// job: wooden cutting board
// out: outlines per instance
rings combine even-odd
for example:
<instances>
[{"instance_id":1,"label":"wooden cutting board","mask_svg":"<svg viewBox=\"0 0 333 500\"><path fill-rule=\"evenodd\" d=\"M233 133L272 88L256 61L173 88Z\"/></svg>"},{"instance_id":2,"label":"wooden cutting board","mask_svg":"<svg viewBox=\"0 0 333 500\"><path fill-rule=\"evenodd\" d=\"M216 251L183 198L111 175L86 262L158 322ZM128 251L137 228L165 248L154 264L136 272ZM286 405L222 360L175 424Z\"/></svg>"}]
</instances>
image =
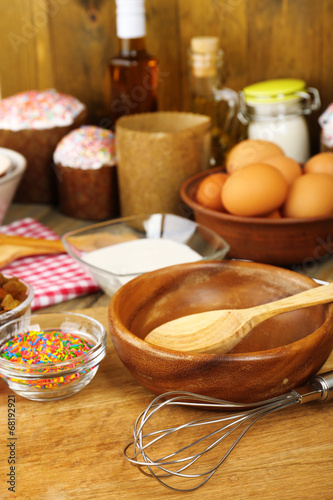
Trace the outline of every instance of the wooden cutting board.
<instances>
[{"instance_id":1,"label":"wooden cutting board","mask_svg":"<svg viewBox=\"0 0 333 500\"><path fill-rule=\"evenodd\" d=\"M134 421L140 412L150 403L154 396L136 382L123 366L116 354L109 338L107 355L91 383L78 394L62 401L43 403L31 401L15 396L16 424L16 436L15 493L8 491L7 475L9 471L9 433L7 423L9 390L6 384L0 379L0 498L26 500L66 500L173 499L184 498L184 493L175 493L161 486L157 481L142 474L123 457L123 449L132 439ZM265 417L257 422L243 438L213 477L199 490L187 494L189 499L198 499L204 496L209 499L224 498L231 500L257 499L259 495L266 500L288 500L292 499L331 500L333 495L333 401L325 404L316 402L296 406ZM83 310L107 326L107 307ZM189 419L198 419L203 410L172 409L177 420L185 411ZM223 445L219 445L211 454L211 464L215 463L222 453ZM322 371L333 369L333 355L331 355Z\"/></svg>"}]
</instances>

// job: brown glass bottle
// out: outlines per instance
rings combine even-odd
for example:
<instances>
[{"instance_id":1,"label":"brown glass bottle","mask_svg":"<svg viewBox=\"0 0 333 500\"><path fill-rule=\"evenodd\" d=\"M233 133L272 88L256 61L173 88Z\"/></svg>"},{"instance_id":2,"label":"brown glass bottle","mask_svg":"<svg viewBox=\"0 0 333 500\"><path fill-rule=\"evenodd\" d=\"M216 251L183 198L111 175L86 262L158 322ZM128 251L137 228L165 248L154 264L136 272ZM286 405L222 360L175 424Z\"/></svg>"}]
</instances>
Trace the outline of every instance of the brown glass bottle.
<instances>
[{"instance_id":1,"label":"brown glass bottle","mask_svg":"<svg viewBox=\"0 0 333 500\"><path fill-rule=\"evenodd\" d=\"M144 11L143 3L139 0L138 5L138 23L142 23L137 29L137 24L133 24L133 11L131 12L132 16L132 25L126 25L126 11L121 13L117 12L117 32L119 43L119 53L110 59L109 64L111 82L110 105L110 116L112 123L111 128L113 128L117 119L122 116L136 113L153 112L157 110L158 63L157 58L149 54L146 49L145 42L145 27L143 19ZM122 9L126 9L126 1L120 4Z\"/></svg>"}]
</instances>

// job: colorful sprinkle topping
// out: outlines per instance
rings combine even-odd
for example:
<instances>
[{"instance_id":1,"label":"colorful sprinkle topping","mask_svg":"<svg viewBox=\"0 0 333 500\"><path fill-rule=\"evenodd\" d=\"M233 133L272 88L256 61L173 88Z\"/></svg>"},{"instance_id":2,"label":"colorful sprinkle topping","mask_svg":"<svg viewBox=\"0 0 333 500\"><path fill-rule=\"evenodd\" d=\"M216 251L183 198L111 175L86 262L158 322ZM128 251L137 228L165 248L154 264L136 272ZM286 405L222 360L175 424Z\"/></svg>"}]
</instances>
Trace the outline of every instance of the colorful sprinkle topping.
<instances>
[{"instance_id":1,"label":"colorful sprinkle topping","mask_svg":"<svg viewBox=\"0 0 333 500\"><path fill-rule=\"evenodd\" d=\"M57 146L53 157L54 163L68 167L86 169L98 169L105 165L115 165L115 149L114 134L108 130L95 126L86 125L74 130L68 134L61 140Z\"/></svg>"},{"instance_id":2,"label":"colorful sprinkle topping","mask_svg":"<svg viewBox=\"0 0 333 500\"><path fill-rule=\"evenodd\" d=\"M37 91L33 90L22 92L6 98L0 101L0 128L15 131L27 129L47 129L59 126L66 126L71 125L76 117L85 109L85 105L72 96L59 93L53 89L42 91Z\"/></svg>"},{"instance_id":3,"label":"colorful sprinkle topping","mask_svg":"<svg viewBox=\"0 0 333 500\"><path fill-rule=\"evenodd\" d=\"M40 365L40 368L33 368L25 370L26 373L38 374L39 373L43 375L48 373L60 371L65 368L45 366L54 363L58 363L73 360L65 369L69 369L78 366L74 359L88 352L94 345L86 341L80 336L60 331L28 331L30 332L20 333L14 336L3 345L0 351L0 358L22 365ZM81 371L68 375L56 377L44 378L37 380L27 380L11 378L12 380L39 388L47 389L61 386L86 373L91 370L84 369Z\"/></svg>"},{"instance_id":4,"label":"colorful sprinkle topping","mask_svg":"<svg viewBox=\"0 0 333 500\"><path fill-rule=\"evenodd\" d=\"M20 333L11 338L0 351L0 357L16 362L33 364L46 363L52 363L66 361L77 357L89 351L94 346L77 335L69 334L59 331L43 332L45 331L31 331L24 333Z\"/></svg>"}]
</instances>

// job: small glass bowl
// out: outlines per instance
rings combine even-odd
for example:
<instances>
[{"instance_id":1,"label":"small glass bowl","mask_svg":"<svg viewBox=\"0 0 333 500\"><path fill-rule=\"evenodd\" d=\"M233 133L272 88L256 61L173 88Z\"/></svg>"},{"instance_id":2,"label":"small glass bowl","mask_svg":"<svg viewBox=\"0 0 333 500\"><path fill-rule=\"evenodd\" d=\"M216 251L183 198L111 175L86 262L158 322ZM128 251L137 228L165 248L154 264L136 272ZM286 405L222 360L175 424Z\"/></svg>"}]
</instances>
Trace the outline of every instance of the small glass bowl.
<instances>
[{"instance_id":1,"label":"small glass bowl","mask_svg":"<svg viewBox=\"0 0 333 500\"><path fill-rule=\"evenodd\" d=\"M102 324L94 319L78 313L58 312L54 313L44 313L18 318L0 327L0 355L5 344L13 337L18 334L33 331L41 332L60 331L78 336L94 345L87 352L71 359L59 362L45 364L41 363L32 364L13 362L0 356L0 377L6 381L10 389L19 395L31 400L40 401L49 401L62 399L77 393L91 381L97 372L99 364L106 354L106 330Z\"/></svg>"},{"instance_id":2,"label":"small glass bowl","mask_svg":"<svg viewBox=\"0 0 333 500\"><path fill-rule=\"evenodd\" d=\"M219 235L212 230L187 218L171 214L156 213L146 215L125 217L91 225L87 227L64 234L62 240L67 253L78 261L93 278L107 295L112 296L121 286L137 276L159 268L181 263L203 260L223 260L229 250L229 244ZM133 246L130 251L128 247L118 259L111 251L110 256L102 258L96 252L125 243L131 243L134 239L136 244L144 240L158 240L156 243L172 243L177 246L177 253L173 250L167 255L161 246L152 254L152 248ZM95 256L92 264L91 255Z\"/></svg>"},{"instance_id":3,"label":"small glass bowl","mask_svg":"<svg viewBox=\"0 0 333 500\"><path fill-rule=\"evenodd\" d=\"M31 306L34 296L34 291L32 286L27 282L20 278L19 277L19 281L25 285L27 290L27 296L25 300L18 306L13 309L3 313L0 313L0 327L8 322L21 317L31 315ZM5 275L5 278L11 278L14 276Z\"/></svg>"}]
</instances>

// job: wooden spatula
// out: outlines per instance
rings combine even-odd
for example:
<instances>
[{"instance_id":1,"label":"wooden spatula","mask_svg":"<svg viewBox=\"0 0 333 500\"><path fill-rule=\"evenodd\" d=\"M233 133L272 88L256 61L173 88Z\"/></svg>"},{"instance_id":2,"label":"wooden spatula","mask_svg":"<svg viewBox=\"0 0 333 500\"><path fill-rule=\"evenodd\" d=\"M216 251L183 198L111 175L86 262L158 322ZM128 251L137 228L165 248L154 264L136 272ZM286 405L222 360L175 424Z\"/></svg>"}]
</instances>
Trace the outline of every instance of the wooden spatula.
<instances>
[{"instance_id":1,"label":"wooden spatula","mask_svg":"<svg viewBox=\"0 0 333 500\"><path fill-rule=\"evenodd\" d=\"M65 253L66 251L61 240L50 240L34 238L30 238L21 236L13 236L0 233L0 268L19 258L34 255ZM74 236L68 238L68 242L73 244L78 250L85 251L91 251L100 248L136 238L136 236L129 234L124 234L120 235L108 233L95 233L91 234Z\"/></svg>"},{"instance_id":2,"label":"wooden spatula","mask_svg":"<svg viewBox=\"0 0 333 500\"><path fill-rule=\"evenodd\" d=\"M0 233L0 268L19 258L32 255L53 254L66 252L60 240L49 240L6 235Z\"/></svg>"},{"instance_id":3,"label":"wooden spatula","mask_svg":"<svg viewBox=\"0 0 333 500\"><path fill-rule=\"evenodd\" d=\"M234 347L258 324L269 318L282 313L314 305L333 302L333 282L331 284L317 287L273 302L245 309L216 310L199 313L179 318L164 324L156 328L145 337L145 341L169 349L188 352L204 352L227 353Z\"/></svg>"}]
</instances>

